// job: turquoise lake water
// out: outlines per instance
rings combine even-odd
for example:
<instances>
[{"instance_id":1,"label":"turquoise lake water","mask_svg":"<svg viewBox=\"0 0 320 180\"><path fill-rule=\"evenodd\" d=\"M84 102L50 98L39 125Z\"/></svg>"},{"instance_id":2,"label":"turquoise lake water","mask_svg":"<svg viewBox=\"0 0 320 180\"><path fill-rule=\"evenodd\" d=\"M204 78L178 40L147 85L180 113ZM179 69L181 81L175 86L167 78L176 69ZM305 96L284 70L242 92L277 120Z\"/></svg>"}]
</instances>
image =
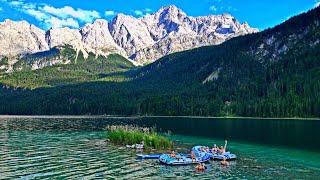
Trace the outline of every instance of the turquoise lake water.
<instances>
[{"instance_id":1,"label":"turquoise lake water","mask_svg":"<svg viewBox=\"0 0 320 180\"><path fill-rule=\"evenodd\" d=\"M161 179L165 178L196 179L230 178L251 179L318 179L320 175L320 132L320 121L294 120L229 119L151 118L111 118L89 119L35 119L29 118L15 119L1 118L0 123L0 179L115 179ZM192 146L200 144L204 145L223 144L224 139L228 139L228 150L238 155L238 160L231 162L229 167L223 167L215 160L207 164L208 169L204 172L196 172L193 166L170 167L161 164L156 160L137 160L135 156L138 152L109 144L106 140L105 126L112 124L133 124L142 126L155 127L162 132L172 132L170 138L176 142L178 151L187 152Z\"/></svg>"}]
</instances>

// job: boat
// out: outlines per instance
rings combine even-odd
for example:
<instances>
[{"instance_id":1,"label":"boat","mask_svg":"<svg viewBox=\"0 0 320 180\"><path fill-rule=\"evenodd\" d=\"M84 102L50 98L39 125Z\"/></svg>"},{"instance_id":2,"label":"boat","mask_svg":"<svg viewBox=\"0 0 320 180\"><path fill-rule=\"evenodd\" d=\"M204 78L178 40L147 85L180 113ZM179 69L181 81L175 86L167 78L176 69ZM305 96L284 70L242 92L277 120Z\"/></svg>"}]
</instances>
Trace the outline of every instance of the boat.
<instances>
[{"instance_id":1,"label":"boat","mask_svg":"<svg viewBox=\"0 0 320 180\"><path fill-rule=\"evenodd\" d=\"M193 161L190 155L184 156L186 155L177 154L176 158L172 157L168 154L162 154L159 159L160 162L167 165L173 165L171 166L180 165L186 165L202 163L209 161L211 157L209 154L205 153L201 155L203 156L196 157Z\"/></svg>"},{"instance_id":2,"label":"boat","mask_svg":"<svg viewBox=\"0 0 320 180\"><path fill-rule=\"evenodd\" d=\"M202 152L203 153L208 153L212 154L210 150L207 146L194 146L192 149L192 150L195 154L196 156L200 156Z\"/></svg>"},{"instance_id":3,"label":"boat","mask_svg":"<svg viewBox=\"0 0 320 180\"><path fill-rule=\"evenodd\" d=\"M216 153L212 153L212 152L208 147L204 146L196 146L192 148L193 152L197 155L197 153L201 152L205 152L209 154L211 157L211 159L218 160L223 160L225 158L227 160L234 160L238 157L236 155L229 152L226 152L222 154Z\"/></svg>"},{"instance_id":4,"label":"boat","mask_svg":"<svg viewBox=\"0 0 320 180\"><path fill-rule=\"evenodd\" d=\"M227 160L234 160L238 157L236 155L229 152L225 152L227 153L219 154L214 154L212 155L212 159L217 160L223 160L225 158Z\"/></svg>"},{"instance_id":5,"label":"boat","mask_svg":"<svg viewBox=\"0 0 320 180\"><path fill-rule=\"evenodd\" d=\"M138 159L159 159L162 154L138 154L136 155Z\"/></svg>"}]
</instances>

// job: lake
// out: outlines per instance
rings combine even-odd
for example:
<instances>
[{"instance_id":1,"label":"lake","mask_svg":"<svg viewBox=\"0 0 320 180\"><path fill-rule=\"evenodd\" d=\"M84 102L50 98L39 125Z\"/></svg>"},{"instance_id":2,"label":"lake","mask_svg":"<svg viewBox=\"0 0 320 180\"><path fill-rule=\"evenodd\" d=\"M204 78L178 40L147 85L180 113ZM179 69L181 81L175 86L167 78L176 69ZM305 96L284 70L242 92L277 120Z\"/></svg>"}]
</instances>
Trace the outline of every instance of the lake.
<instances>
[{"instance_id":1,"label":"lake","mask_svg":"<svg viewBox=\"0 0 320 180\"><path fill-rule=\"evenodd\" d=\"M62 179L77 179L82 178L87 179L134 179L138 178L155 179L164 178L197 179L228 178L255 179L293 179L315 179L320 177L320 121L314 120L251 119L187 118L171 118L167 117L159 118L69 118L2 118L0 120L0 179L49 179L53 178ZM223 144L224 139L228 139L228 150L238 155L237 161L232 161L229 167L223 167L215 160L207 164L208 169L204 172L196 172L193 166L174 167L162 165L156 160L137 160L135 156L137 152L107 143L105 129L107 125L131 124L141 126L154 127L159 131L164 133L171 132L170 138L176 142L180 147L179 151L186 151L194 145L204 145Z\"/></svg>"}]
</instances>

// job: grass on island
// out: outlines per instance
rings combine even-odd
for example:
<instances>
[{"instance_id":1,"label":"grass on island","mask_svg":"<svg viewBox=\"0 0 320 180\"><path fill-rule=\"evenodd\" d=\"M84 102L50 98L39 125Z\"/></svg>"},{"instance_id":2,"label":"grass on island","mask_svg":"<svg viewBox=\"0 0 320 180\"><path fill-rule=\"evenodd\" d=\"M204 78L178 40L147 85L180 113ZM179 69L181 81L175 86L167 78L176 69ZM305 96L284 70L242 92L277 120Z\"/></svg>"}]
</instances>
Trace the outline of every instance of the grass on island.
<instances>
[{"instance_id":1,"label":"grass on island","mask_svg":"<svg viewBox=\"0 0 320 180\"><path fill-rule=\"evenodd\" d=\"M173 146L173 142L168 139L167 137L157 134L154 129L137 127L135 126L109 126L107 127L108 133L108 139L112 142L119 145L125 145L140 144L143 140L144 142L144 148L159 149L171 149Z\"/></svg>"}]
</instances>

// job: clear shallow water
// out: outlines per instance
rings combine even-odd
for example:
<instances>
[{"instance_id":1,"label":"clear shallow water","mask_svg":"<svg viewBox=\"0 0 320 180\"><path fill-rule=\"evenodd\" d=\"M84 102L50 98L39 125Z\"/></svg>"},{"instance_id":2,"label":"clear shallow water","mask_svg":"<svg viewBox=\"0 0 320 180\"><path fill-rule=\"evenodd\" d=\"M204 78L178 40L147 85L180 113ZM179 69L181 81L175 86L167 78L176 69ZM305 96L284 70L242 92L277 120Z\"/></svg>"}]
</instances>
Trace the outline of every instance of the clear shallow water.
<instances>
[{"instance_id":1,"label":"clear shallow water","mask_svg":"<svg viewBox=\"0 0 320 180\"><path fill-rule=\"evenodd\" d=\"M280 135L295 139L281 145L281 138L274 141L276 145L270 146L272 140L259 141L260 135L255 138L246 138L250 132L243 132L247 135L234 133L234 131L241 132L246 130L248 121L237 121L186 119L181 123L183 119L166 119L152 118L150 119L0 119L0 179L11 179L20 178L25 179L66 178L77 179L81 178L124 179L147 178L145 179L169 178L192 179L197 178L210 179L214 178L269 179L279 178L288 179L296 178L305 179L315 179L320 177L320 153L317 149L320 126L316 126L317 121L302 121L298 124L304 128L308 127L313 134L300 130L294 129L297 135L290 136L291 131L286 129L293 126L287 120L279 126L282 122L269 121L267 127L274 129L269 131L279 131L278 127L282 128ZM143 124L156 127L165 131L169 130L176 134L170 137L185 147L191 147L196 144L210 145L214 143L221 144L226 136L229 140L229 150L237 154L240 159L233 161L229 167L221 167L218 162L209 162L207 171L202 173L196 172L193 166L172 167L164 166L153 160L140 161L135 159L136 152L111 145L105 141L106 132L102 129L109 124ZM296 141L303 142L309 134L313 136L314 145L301 148L296 147ZM251 120L255 128L266 128L266 121L261 122L261 127L256 121ZM206 128L199 129L197 122ZM267 138L275 134L263 134ZM259 133L256 129L252 132ZM266 132L260 129L260 133ZM272 127L273 122L277 125Z\"/></svg>"}]
</instances>

